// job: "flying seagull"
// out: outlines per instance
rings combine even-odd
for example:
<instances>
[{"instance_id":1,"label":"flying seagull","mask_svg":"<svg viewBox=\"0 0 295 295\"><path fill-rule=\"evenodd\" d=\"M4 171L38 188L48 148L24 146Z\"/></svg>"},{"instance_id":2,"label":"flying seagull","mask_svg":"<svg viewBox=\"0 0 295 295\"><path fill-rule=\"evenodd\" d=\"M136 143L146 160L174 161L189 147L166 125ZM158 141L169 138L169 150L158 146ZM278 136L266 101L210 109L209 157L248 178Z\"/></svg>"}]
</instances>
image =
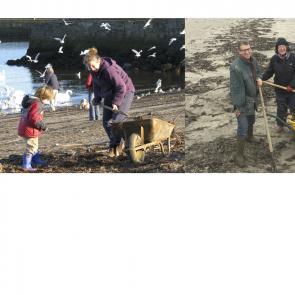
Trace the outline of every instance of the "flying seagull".
<instances>
[{"instance_id":1,"label":"flying seagull","mask_svg":"<svg viewBox=\"0 0 295 295\"><path fill-rule=\"evenodd\" d=\"M61 53L62 55L63 51L63 46L61 46L58 51L58 53Z\"/></svg>"},{"instance_id":2,"label":"flying seagull","mask_svg":"<svg viewBox=\"0 0 295 295\"><path fill-rule=\"evenodd\" d=\"M152 19L149 19L144 26L143 29L145 29L150 26Z\"/></svg>"},{"instance_id":3,"label":"flying seagull","mask_svg":"<svg viewBox=\"0 0 295 295\"><path fill-rule=\"evenodd\" d=\"M73 23L71 22L67 22L64 18L63 20L64 24L67 26L71 24Z\"/></svg>"},{"instance_id":4,"label":"flying seagull","mask_svg":"<svg viewBox=\"0 0 295 295\"><path fill-rule=\"evenodd\" d=\"M147 56L150 57L154 57L155 59L156 55L156 52L155 52L152 54Z\"/></svg>"},{"instance_id":5,"label":"flying seagull","mask_svg":"<svg viewBox=\"0 0 295 295\"><path fill-rule=\"evenodd\" d=\"M86 55L89 51L89 49L85 49L87 50L81 51L80 55Z\"/></svg>"},{"instance_id":6,"label":"flying seagull","mask_svg":"<svg viewBox=\"0 0 295 295\"><path fill-rule=\"evenodd\" d=\"M139 58L141 56L142 50L138 51L137 51L134 49L132 49L133 53L134 53L136 58Z\"/></svg>"},{"instance_id":7,"label":"flying seagull","mask_svg":"<svg viewBox=\"0 0 295 295\"><path fill-rule=\"evenodd\" d=\"M65 40L64 42L66 35L67 34L65 34L62 39L58 38L53 38L56 40L60 42L60 44L64 44Z\"/></svg>"},{"instance_id":8,"label":"flying seagull","mask_svg":"<svg viewBox=\"0 0 295 295\"><path fill-rule=\"evenodd\" d=\"M42 74L40 71L36 70L35 71L40 74L40 78L41 78L45 77L46 69L45 70Z\"/></svg>"},{"instance_id":9,"label":"flying seagull","mask_svg":"<svg viewBox=\"0 0 295 295\"><path fill-rule=\"evenodd\" d=\"M77 79L81 79L81 72L77 72L79 73L76 73L76 76L79 78Z\"/></svg>"},{"instance_id":10,"label":"flying seagull","mask_svg":"<svg viewBox=\"0 0 295 295\"><path fill-rule=\"evenodd\" d=\"M150 48L146 51L150 51L157 48L156 47L156 46L154 46Z\"/></svg>"},{"instance_id":11,"label":"flying seagull","mask_svg":"<svg viewBox=\"0 0 295 295\"><path fill-rule=\"evenodd\" d=\"M169 46L178 39L174 38L171 38L169 42Z\"/></svg>"},{"instance_id":12,"label":"flying seagull","mask_svg":"<svg viewBox=\"0 0 295 295\"><path fill-rule=\"evenodd\" d=\"M34 60L32 60L32 57L28 55L25 56L28 58L28 61L36 63L38 63L38 58L40 54L41 53L37 53L37 55L36 55Z\"/></svg>"},{"instance_id":13,"label":"flying seagull","mask_svg":"<svg viewBox=\"0 0 295 295\"><path fill-rule=\"evenodd\" d=\"M181 33L180 31L180 35L184 35L185 33L185 28Z\"/></svg>"},{"instance_id":14,"label":"flying seagull","mask_svg":"<svg viewBox=\"0 0 295 295\"><path fill-rule=\"evenodd\" d=\"M110 32L111 28L111 27L109 23L101 23L100 28L104 28L105 30L109 30Z\"/></svg>"}]
</instances>

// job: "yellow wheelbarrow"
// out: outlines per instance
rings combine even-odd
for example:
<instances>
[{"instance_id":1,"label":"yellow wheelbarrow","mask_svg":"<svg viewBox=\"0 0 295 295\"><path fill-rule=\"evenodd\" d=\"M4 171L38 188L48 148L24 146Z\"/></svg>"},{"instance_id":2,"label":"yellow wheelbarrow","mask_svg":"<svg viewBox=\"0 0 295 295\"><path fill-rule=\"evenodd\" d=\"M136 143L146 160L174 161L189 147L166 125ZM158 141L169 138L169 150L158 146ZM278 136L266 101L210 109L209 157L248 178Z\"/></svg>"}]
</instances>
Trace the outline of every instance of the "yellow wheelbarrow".
<instances>
[{"instance_id":1,"label":"yellow wheelbarrow","mask_svg":"<svg viewBox=\"0 0 295 295\"><path fill-rule=\"evenodd\" d=\"M168 155L171 150L170 141L171 135L175 127L175 123L156 118L151 115L146 116L134 117L122 122L112 123L112 129L115 133L119 132L124 139L126 144L127 151L129 154L130 158L133 163L139 164L143 163L145 158L145 154L148 148L154 146L159 146L161 151L163 155L165 155L164 142L167 141L167 149Z\"/></svg>"}]
</instances>

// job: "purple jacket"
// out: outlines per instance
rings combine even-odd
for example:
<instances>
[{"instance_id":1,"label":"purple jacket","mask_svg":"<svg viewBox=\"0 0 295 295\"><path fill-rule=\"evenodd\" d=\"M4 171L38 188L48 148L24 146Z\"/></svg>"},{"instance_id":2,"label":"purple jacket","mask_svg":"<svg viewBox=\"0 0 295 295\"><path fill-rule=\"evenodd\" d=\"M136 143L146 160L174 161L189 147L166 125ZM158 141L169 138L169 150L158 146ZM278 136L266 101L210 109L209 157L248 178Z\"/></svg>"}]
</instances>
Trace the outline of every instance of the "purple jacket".
<instances>
[{"instance_id":1,"label":"purple jacket","mask_svg":"<svg viewBox=\"0 0 295 295\"><path fill-rule=\"evenodd\" d=\"M136 92L132 81L124 70L112 59L104 56L101 60L101 64L98 72L91 71L93 82L93 87L95 100L98 104L103 97L106 104L115 104L118 106L120 106L126 94L132 92Z\"/></svg>"}]
</instances>

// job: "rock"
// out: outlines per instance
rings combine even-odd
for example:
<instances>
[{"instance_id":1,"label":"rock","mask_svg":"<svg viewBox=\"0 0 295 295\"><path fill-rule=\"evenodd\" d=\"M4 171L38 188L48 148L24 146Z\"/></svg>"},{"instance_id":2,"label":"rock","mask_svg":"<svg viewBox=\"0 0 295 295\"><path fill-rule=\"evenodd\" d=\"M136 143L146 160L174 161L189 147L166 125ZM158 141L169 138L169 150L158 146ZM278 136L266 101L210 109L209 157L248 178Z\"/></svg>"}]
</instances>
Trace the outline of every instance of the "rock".
<instances>
[{"instance_id":1,"label":"rock","mask_svg":"<svg viewBox=\"0 0 295 295\"><path fill-rule=\"evenodd\" d=\"M163 64L162 67L162 71L164 71L164 72L172 70L173 66L171 63L165 63L167 64Z\"/></svg>"}]
</instances>

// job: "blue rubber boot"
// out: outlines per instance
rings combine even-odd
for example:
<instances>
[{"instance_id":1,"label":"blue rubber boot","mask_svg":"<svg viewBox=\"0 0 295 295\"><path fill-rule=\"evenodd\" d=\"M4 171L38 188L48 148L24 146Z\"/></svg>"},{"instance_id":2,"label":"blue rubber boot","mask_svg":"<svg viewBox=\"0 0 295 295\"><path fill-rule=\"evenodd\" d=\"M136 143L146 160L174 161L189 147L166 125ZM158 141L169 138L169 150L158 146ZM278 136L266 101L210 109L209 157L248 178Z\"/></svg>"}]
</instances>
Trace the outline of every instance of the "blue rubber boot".
<instances>
[{"instance_id":1,"label":"blue rubber boot","mask_svg":"<svg viewBox=\"0 0 295 295\"><path fill-rule=\"evenodd\" d=\"M33 164L37 166L46 166L49 164L45 161L41 160L40 156L40 152L38 151L33 155L32 160L32 164Z\"/></svg>"},{"instance_id":2,"label":"blue rubber boot","mask_svg":"<svg viewBox=\"0 0 295 295\"><path fill-rule=\"evenodd\" d=\"M34 172L38 170L33 168L32 167L31 165L32 161L32 155L30 154L24 154L23 157L23 162L22 166L23 170L30 172Z\"/></svg>"}]
</instances>

